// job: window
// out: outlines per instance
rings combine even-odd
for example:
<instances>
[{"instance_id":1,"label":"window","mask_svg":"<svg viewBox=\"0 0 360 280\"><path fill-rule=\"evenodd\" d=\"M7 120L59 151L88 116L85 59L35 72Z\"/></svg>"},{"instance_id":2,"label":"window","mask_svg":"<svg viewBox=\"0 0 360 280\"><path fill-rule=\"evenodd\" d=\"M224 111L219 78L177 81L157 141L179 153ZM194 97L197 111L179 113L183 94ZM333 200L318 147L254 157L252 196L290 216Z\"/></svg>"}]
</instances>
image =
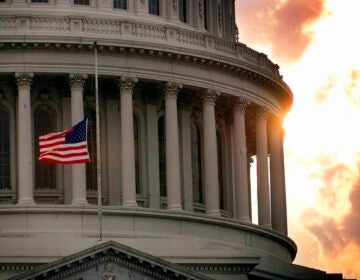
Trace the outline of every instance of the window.
<instances>
[{"instance_id":1,"label":"window","mask_svg":"<svg viewBox=\"0 0 360 280\"><path fill-rule=\"evenodd\" d=\"M77 5L89 5L90 4L90 0L74 0L74 4Z\"/></svg>"},{"instance_id":2,"label":"window","mask_svg":"<svg viewBox=\"0 0 360 280\"><path fill-rule=\"evenodd\" d=\"M48 0L31 0L32 3L48 3Z\"/></svg>"},{"instance_id":3,"label":"window","mask_svg":"<svg viewBox=\"0 0 360 280\"><path fill-rule=\"evenodd\" d=\"M201 153L201 139L200 135L201 135L199 127L194 123L192 123L191 126L191 149L192 171L193 193L193 198L194 202L196 202L203 203L202 186L202 176Z\"/></svg>"},{"instance_id":4,"label":"window","mask_svg":"<svg viewBox=\"0 0 360 280\"><path fill-rule=\"evenodd\" d=\"M163 116L159 118L158 123L158 135L159 155L159 163L160 183L160 195L164 197L168 196L167 195L166 184L166 164L165 139L165 120Z\"/></svg>"},{"instance_id":5,"label":"window","mask_svg":"<svg viewBox=\"0 0 360 280\"><path fill-rule=\"evenodd\" d=\"M223 164L222 145L221 136L219 132L217 132L217 146L218 166L218 170L219 190L219 195L220 209L224 210L225 208L224 182L223 177Z\"/></svg>"},{"instance_id":6,"label":"window","mask_svg":"<svg viewBox=\"0 0 360 280\"><path fill-rule=\"evenodd\" d=\"M127 7L127 0L113 0L113 7L116 9L125 9L126 11Z\"/></svg>"},{"instance_id":7,"label":"window","mask_svg":"<svg viewBox=\"0 0 360 280\"><path fill-rule=\"evenodd\" d=\"M137 117L134 114L133 118L133 122L134 138L134 142L135 162L135 177L136 193L139 194L141 193L140 184L140 153L139 144L140 146L139 137L139 125Z\"/></svg>"},{"instance_id":8,"label":"window","mask_svg":"<svg viewBox=\"0 0 360 280\"><path fill-rule=\"evenodd\" d=\"M37 160L39 153L39 143L38 138L42 135L54 132L57 132L56 119L56 113L53 107L49 105L43 104L38 106L34 112L34 128L35 156L35 189L56 189L56 172L55 165Z\"/></svg>"},{"instance_id":9,"label":"window","mask_svg":"<svg viewBox=\"0 0 360 280\"><path fill-rule=\"evenodd\" d=\"M97 190L97 157L96 134L96 121L95 116L92 116L88 118L87 130L87 138L88 150L90 158L90 162L86 163L86 186L87 190ZM84 115L89 116L91 115L90 110L91 109L87 109L86 114Z\"/></svg>"},{"instance_id":10,"label":"window","mask_svg":"<svg viewBox=\"0 0 360 280\"><path fill-rule=\"evenodd\" d=\"M160 15L159 0L149 0L149 14L156 15Z\"/></svg>"},{"instance_id":11,"label":"window","mask_svg":"<svg viewBox=\"0 0 360 280\"><path fill-rule=\"evenodd\" d=\"M11 188L10 183L10 122L9 113L0 107L0 190L5 190Z\"/></svg>"},{"instance_id":12,"label":"window","mask_svg":"<svg viewBox=\"0 0 360 280\"><path fill-rule=\"evenodd\" d=\"M179 12L179 17L180 21L185 22L183 23L187 23L187 0L179 0L179 6L178 4Z\"/></svg>"}]
</instances>

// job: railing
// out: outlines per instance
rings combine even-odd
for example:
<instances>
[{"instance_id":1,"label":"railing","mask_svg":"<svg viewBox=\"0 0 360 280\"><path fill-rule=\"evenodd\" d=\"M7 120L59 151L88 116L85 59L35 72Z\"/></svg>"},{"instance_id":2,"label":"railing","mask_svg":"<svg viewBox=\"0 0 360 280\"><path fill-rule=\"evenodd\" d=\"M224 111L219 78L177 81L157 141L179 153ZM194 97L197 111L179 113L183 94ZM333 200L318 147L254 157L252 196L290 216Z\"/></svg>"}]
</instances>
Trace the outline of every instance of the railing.
<instances>
[{"instance_id":1,"label":"railing","mask_svg":"<svg viewBox=\"0 0 360 280\"><path fill-rule=\"evenodd\" d=\"M265 55L250 48L243 44L224 40L218 38L213 35L191 30L185 30L179 27L152 24L110 19L97 19L80 17L61 17L39 16L2 16L0 19L0 43L9 42L12 35L30 36L33 35L44 35L54 37L58 36L70 38L76 38L80 36L98 36L104 40L119 40L124 39L137 40L156 41L157 44L163 44L167 46L174 45L182 47L190 52L194 50L203 50L206 55L212 54L219 55L230 60L234 59L255 67L259 71L261 71L275 79L281 80L277 65L271 62Z\"/></svg>"}]
</instances>

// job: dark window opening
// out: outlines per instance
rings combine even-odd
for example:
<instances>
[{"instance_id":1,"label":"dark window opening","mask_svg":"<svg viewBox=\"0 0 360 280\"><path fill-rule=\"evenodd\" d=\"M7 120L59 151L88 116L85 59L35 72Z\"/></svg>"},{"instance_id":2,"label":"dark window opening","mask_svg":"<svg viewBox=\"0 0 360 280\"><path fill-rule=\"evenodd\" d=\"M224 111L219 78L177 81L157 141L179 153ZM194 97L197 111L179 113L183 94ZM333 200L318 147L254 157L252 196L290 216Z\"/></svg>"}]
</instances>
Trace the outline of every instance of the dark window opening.
<instances>
[{"instance_id":1,"label":"dark window opening","mask_svg":"<svg viewBox=\"0 0 360 280\"><path fill-rule=\"evenodd\" d=\"M160 15L160 9L159 0L149 0L149 14L156 15Z\"/></svg>"}]
</instances>

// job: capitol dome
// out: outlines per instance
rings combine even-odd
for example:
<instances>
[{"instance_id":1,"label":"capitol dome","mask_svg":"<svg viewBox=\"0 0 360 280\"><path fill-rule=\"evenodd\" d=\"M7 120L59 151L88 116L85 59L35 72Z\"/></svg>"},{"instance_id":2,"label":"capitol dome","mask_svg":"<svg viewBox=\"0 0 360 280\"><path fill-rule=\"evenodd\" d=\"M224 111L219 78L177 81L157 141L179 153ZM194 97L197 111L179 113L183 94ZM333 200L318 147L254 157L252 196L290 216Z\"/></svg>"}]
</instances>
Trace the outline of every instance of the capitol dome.
<instances>
[{"instance_id":1,"label":"capitol dome","mask_svg":"<svg viewBox=\"0 0 360 280\"><path fill-rule=\"evenodd\" d=\"M298 250L287 234L286 202L282 120L292 104L292 92L280 75L278 66L264 55L239 42L235 18L234 0L0 0L0 279L130 279L327 279L340 277L292 264ZM96 146L96 122L94 117L89 117L87 139L91 162L86 164L58 165L38 161L39 151L38 136L63 131L90 115L95 108L96 80L97 76L99 97L100 150ZM102 169L102 243L99 239L97 158L99 150ZM97 75L95 71L95 47L97 51Z\"/></svg>"}]
</instances>

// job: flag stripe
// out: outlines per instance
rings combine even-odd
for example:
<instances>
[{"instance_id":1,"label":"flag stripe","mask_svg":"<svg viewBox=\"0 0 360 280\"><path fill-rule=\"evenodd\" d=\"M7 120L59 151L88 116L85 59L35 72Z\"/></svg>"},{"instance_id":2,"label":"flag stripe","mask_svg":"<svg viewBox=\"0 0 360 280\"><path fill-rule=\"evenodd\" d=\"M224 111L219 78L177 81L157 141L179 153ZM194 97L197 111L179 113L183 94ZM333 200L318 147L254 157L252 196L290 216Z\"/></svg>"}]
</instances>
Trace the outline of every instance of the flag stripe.
<instances>
[{"instance_id":1,"label":"flag stripe","mask_svg":"<svg viewBox=\"0 0 360 280\"><path fill-rule=\"evenodd\" d=\"M66 130L62 132L57 132L44 135L39 137L39 145L40 151L39 160L42 161L52 163L72 164L81 163L85 163L90 161L87 145L87 120L83 120L77 124L73 127Z\"/></svg>"}]
</instances>

